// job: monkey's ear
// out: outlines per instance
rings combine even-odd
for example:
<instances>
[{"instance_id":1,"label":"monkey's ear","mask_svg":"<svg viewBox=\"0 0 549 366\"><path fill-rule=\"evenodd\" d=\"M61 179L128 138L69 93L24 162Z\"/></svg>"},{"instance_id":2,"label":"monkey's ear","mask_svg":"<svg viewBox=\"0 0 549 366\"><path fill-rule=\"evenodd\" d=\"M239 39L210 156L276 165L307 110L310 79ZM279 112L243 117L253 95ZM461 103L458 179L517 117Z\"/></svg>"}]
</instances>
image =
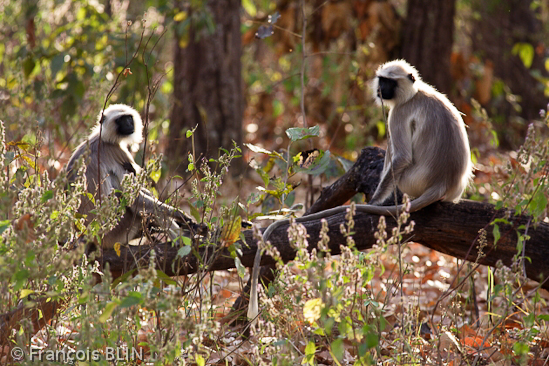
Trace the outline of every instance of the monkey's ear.
<instances>
[{"instance_id":1,"label":"monkey's ear","mask_svg":"<svg viewBox=\"0 0 549 366\"><path fill-rule=\"evenodd\" d=\"M413 82L411 83L415 82L415 76L414 78L413 74L409 73L411 74L408 74L408 78Z\"/></svg>"}]
</instances>

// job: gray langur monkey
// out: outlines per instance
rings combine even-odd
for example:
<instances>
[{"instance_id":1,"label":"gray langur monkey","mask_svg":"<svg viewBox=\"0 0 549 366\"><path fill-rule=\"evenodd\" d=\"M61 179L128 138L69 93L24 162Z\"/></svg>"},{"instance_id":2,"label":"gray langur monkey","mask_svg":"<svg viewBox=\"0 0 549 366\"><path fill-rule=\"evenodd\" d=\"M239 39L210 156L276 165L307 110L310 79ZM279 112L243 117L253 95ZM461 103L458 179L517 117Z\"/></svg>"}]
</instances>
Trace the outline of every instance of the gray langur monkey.
<instances>
[{"instance_id":1,"label":"gray langur monkey","mask_svg":"<svg viewBox=\"0 0 549 366\"><path fill-rule=\"evenodd\" d=\"M377 104L385 103L390 109L388 117L388 139L383 171L378 185L369 204L356 205L356 211L373 214L394 216L405 209L404 205L392 206L380 206L393 191L395 184L403 193L416 198L410 202L410 212L419 210L439 200L457 203L472 177L472 166L469 144L464 123L459 112L446 96L421 80L416 69L404 60L396 60L381 65L377 70L372 85ZM257 290L261 253L258 248L254 261L249 307L247 315L249 319L254 319L258 314L258 299ZM296 219L298 223L321 219L347 210L348 206L341 206ZM272 232L281 225L289 224L289 220L283 220L272 223L263 234L263 241L267 240Z\"/></svg>"},{"instance_id":2,"label":"gray langur monkey","mask_svg":"<svg viewBox=\"0 0 549 366\"><path fill-rule=\"evenodd\" d=\"M76 175L75 167L76 163L81 156L85 155L85 174L87 191L97 202L99 193L99 184L101 196L105 197L117 190L121 190L121 182L125 174L137 174L142 170L128 150L128 145L142 142L143 124L141 118L136 110L124 104L114 104L105 109L103 113L99 115L97 123L86 140L78 146L72 155L67 166L69 174L69 181L74 180ZM156 199L152 193L145 188L141 188L135 202L130 206L126 207L126 211L116 226L103 236L102 243L103 248L112 248L116 242L126 243L133 239L137 238L142 231L143 218L153 218L152 225L159 228L167 228L172 241L179 236L181 228L177 225L176 221L189 224L193 221L183 212ZM78 213L87 215L87 222L91 221L94 216L90 211L94 209L96 205L84 194Z\"/></svg>"}]
</instances>

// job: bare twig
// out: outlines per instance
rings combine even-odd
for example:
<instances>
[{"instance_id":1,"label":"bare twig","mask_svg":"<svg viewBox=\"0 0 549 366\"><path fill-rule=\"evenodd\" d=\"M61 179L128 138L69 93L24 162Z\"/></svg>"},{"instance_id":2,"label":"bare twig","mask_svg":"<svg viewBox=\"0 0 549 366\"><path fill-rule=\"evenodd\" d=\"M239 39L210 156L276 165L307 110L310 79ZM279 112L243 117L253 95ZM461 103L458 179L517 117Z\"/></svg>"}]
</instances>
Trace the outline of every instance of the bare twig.
<instances>
[{"instance_id":1,"label":"bare twig","mask_svg":"<svg viewBox=\"0 0 549 366\"><path fill-rule=\"evenodd\" d=\"M125 42L126 62L122 70L118 73L113 85L107 94L104 103L103 108L101 112L100 123L98 149L97 153L98 161L98 194L99 204L101 205L102 200L101 195L101 171L100 167L101 163L100 159L102 129L103 125L104 113L107 104L110 99L119 85L119 80L121 76L126 73L128 68L136 57L137 57L142 44L144 34L145 30L143 28L141 35L136 51L133 54L130 60L128 60L127 55L127 46L128 30L132 23L128 20L125 35Z\"/></svg>"},{"instance_id":2,"label":"bare twig","mask_svg":"<svg viewBox=\"0 0 549 366\"><path fill-rule=\"evenodd\" d=\"M162 74L151 86L151 82L149 74L148 64L152 56L152 54L158 43L168 29L164 29L149 52L147 60L145 60L145 52L147 48L149 42L154 34L154 29L149 37L142 52L142 62L145 68L147 83L147 99L144 116L145 117L144 130L144 142L142 163L142 167L145 166L148 137L149 123L149 115L150 105L158 90L161 81L166 74L167 73Z\"/></svg>"},{"instance_id":3,"label":"bare twig","mask_svg":"<svg viewBox=\"0 0 549 366\"><path fill-rule=\"evenodd\" d=\"M305 52L305 48L306 44L305 45L306 31L307 19L305 15L304 0L301 0L300 5L301 3L302 23L302 35L301 39L302 47L302 54L301 77L301 97L300 104L303 122L303 125L306 129L308 126L305 111L304 100L305 88L304 84L305 70L305 63L307 56ZM313 147L313 143L311 139L311 148Z\"/></svg>"}]
</instances>

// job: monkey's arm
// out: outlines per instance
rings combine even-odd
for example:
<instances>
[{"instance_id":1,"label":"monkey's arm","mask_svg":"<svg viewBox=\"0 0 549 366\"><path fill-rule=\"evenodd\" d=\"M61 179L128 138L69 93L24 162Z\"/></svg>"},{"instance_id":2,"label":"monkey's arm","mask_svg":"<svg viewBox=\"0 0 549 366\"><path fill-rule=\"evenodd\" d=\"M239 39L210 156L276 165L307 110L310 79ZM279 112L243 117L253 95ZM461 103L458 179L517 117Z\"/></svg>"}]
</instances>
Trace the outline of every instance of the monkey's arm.
<instances>
[{"instance_id":1,"label":"monkey's arm","mask_svg":"<svg viewBox=\"0 0 549 366\"><path fill-rule=\"evenodd\" d=\"M166 219L171 217L179 220L183 222L192 222L192 220L183 212L174 207L161 202L148 190L146 188L142 187L132 207L138 212L147 214L151 214L157 217L162 216ZM119 165L121 172L112 173L114 180L118 175L122 176L126 174L134 175L140 172L141 168L137 165L132 157L127 150L117 148L112 151L113 157ZM123 179L121 178L112 183L113 187L120 187L120 181ZM109 147L111 145L105 145ZM173 227L173 224L169 225Z\"/></svg>"},{"instance_id":2,"label":"monkey's arm","mask_svg":"<svg viewBox=\"0 0 549 366\"><path fill-rule=\"evenodd\" d=\"M379 183L369 203L372 205L381 205L394 189L394 186L398 184L400 177L405 169L413 164L412 147L412 136L410 127L411 121L406 121L404 124L392 123L388 144L382 175Z\"/></svg>"},{"instance_id":3,"label":"monkey's arm","mask_svg":"<svg viewBox=\"0 0 549 366\"><path fill-rule=\"evenodd\" d=\"M184 223L194 223L191 217L181 210L177 208L159 201L148 189L142 187L141 192L143 197L137 199L143 200L143 205L139 206L156 210L156 212L160 212L165 215L169 216Z\"/></svg>"},{"instance_id":4,"label":"monkey's arm","mask_svg":"<svg viewBox=\"0 0 549 366\"><path fill-rule=\"evenodd\" d=\"M151 214L158 227L167 229L167 230L172 241L182 235L181 229L174 220L173 218L178 210L173 207L163 203L158 200L153 196L146 193L142 189L138 195L132 207L132 208L141 214Z\"/></svg>"}]
</instances>

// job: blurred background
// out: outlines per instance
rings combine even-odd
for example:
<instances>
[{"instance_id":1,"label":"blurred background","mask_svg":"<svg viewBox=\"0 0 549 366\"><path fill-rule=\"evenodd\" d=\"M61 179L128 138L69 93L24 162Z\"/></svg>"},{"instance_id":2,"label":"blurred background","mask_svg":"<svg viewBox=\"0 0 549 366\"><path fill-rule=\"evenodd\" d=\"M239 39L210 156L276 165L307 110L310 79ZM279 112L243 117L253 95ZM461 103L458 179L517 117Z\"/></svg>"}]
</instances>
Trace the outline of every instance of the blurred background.
<instances>
[{"instance_id":1,"label":"blurred background","mask_svg":"<svg viewBox=\"0 0 549 366\"><path fill-rule=\"evenodd\" d=\"M66 163L72 150L87 133L105 104L117 102L132 105L146 118L147 136L152 143L146 153L164 152L164 173L185 174L187 153L192 150L184 132L199 125L195 135L195 157L217 157L219 148L248 142L273 150L289 145L284 129L303 126L301 93L307 126L320 125L321 131L315 146L353 160L363 146L384 142L386 128L379 108L373 106L368 83L380 62L402 57L417 67L423 78L449 97L465 115L474 154L479 157L493 148L508 150L520 146L530 121L543 119L549 98L548 2L544 0L377 0L307 1L292 0L146 1L39 1L0 1L0 117L6 124L8 141L40 144L33 149L43 151L36 163L53 175ZM241 173L247 164L240 159L232 164L233 175Z\"/></svg>"}]
</instances>

